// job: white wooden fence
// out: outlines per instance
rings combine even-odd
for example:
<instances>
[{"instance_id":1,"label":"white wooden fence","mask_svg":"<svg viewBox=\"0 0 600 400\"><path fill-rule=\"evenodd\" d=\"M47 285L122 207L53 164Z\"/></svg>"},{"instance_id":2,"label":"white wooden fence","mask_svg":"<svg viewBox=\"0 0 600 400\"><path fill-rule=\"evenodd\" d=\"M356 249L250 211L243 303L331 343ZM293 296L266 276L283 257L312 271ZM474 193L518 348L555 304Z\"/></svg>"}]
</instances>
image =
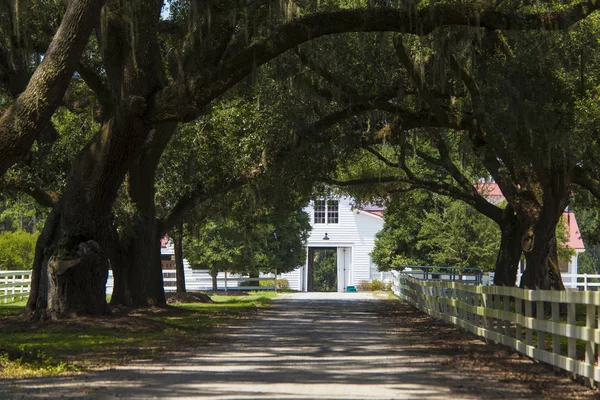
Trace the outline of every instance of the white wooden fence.
<instances>
[{"instance_id":1,"label":"white wooden fence","mask_svg":"<svg viewBox=\"0 0 600 400\"><path fill-rule=\"evenodd\" d=\"M5 303L17 300L27 296L30 290L31 278L31 273L30 269L25 271L0 271L0 299Z\"/></svg>"},{"instance_id":2,"label":"white wooden fence","mask_svg":"<svg viewBox=\"0 0 600 400\"><path fill-rule=\"evenodd\" d=\"M275 290L277 285L277 276L271 275L261 274L259 278L251 278L225 272L220 272L217 277L217 290L223 291L234 290ZM212 290L212 278L208 270L194 270L185 267L184 272L186 290L191 291L208 290ZM163 277L164 287L166 292L172 292L176 291L176 275L175 270L163 270ZM239 285L247 281L273 281L273 285L265 286L255 286ZM107 281L106 290L106 294L112 294L114 284L112 271L109 271L109 276Z\"/></svg>"},{"instance_id":3,"label":"white wooden fence","mask_svg":"<svg viewBox=\"0 0 600 400\"><path fill-rule=\"evenodd\" d=\"M393 281L393 290L396 295L434 317L452 323L486 339L506 345L530 357L547 363L585 378L589 385L600 381L600 369L597 363L600 359L598 346L600 339L600 292L584 291L560 291L530 290L508 287L474 285L452 282L423 281L395 271Z\"/></svg>"}]
</instances>

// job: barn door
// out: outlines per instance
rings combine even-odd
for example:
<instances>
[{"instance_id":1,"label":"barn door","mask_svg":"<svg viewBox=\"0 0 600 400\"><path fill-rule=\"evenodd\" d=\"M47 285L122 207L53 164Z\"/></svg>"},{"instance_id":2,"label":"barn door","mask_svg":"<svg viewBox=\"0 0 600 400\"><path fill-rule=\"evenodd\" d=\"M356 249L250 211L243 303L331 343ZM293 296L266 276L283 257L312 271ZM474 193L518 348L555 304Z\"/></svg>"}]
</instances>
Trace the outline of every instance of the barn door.
<instances>
[{"instance_id":1,"label":"barn door","mask_svg":"<svg viewBox=\"0 0 600 400\"><path fill-rule=\"evenodd\" d=\"M351 247L337 247L337 282L338 280L337 291L340 292L345 292L348 285L350 281L351 273L352 249Z\"/></svg>"}]
</instances>

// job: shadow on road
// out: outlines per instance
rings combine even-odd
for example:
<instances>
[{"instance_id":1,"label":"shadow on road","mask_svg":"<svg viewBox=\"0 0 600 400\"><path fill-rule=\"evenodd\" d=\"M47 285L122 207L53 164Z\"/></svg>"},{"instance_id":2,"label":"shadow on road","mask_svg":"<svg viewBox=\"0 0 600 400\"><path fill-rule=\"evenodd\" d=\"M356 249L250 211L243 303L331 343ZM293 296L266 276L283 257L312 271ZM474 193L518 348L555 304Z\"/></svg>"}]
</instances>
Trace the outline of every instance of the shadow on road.
<instances>
[{"instance_id":1,"label":"shadow on road","mask_svg":"<svg viewBox=\"0 0 600 400\"><path fill-rule=\"evenodd\" d=\"M487 345L447 325L437 322L399 301L379 300L362 296L346 297L324 295L311 298L293 297L278 300L241 325L224 327L216 343L159 361L138 362L101 373L83 376L2 382L0 392L0 398L66 397L71 398L193 398L238 399L270 398L287 399L363 399L534 398L549 397L592 398L592 392L564 378L556 377L547 369L495 346ZM503 367L507 373L497 373Z\"/></svg>"}]
</instances>

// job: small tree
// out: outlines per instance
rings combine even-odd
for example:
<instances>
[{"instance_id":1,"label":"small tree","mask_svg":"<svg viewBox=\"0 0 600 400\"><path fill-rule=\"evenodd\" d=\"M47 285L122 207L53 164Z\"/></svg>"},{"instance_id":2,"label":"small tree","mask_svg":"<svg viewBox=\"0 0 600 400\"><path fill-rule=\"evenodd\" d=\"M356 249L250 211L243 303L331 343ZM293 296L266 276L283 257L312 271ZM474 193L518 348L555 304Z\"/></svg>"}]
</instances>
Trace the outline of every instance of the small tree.
<instances>
[{"instance_id":1,"label":"small tree","mask_svg":"<svg viewBox=\"0 0 600 400\"><path fill-rule=\"evenodd\" d=\"M5 270L28 270L32 268L35 248L38 233L31 234L25 231L16 231L14 232L5 232L0 234L0 269Z\"/></svg>"}]
</instances>

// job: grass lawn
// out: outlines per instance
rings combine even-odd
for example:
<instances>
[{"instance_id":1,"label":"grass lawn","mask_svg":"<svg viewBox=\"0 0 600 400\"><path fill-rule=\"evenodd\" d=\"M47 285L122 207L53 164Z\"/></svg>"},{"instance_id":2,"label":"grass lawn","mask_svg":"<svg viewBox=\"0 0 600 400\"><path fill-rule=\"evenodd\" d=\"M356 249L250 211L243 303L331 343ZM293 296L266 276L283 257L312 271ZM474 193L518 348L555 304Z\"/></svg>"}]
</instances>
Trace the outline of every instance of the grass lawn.
<instances>
[{"instance_id":1,"label":"grass lawn","mask_svg":"<svg viewBox=\"0 0 600 400\"><path fill-rule=\"evenodd\" d=\"M219 340L218 330L220 325L234 323L236 319L248 318L258 307L264 306L277 295L272 292L261 292L248 295L222 296L210 296L214 303L186 303L160 308L138 310L126 309L117 309L109 316L96 318L82 317L70 320L51 321L36 323L23 319L21 315L25 302L0 304L0 378L11 378L83 372L126 362L133 359L158 357L169 352L189 350Z\"/></svg>"}]
</instances>

